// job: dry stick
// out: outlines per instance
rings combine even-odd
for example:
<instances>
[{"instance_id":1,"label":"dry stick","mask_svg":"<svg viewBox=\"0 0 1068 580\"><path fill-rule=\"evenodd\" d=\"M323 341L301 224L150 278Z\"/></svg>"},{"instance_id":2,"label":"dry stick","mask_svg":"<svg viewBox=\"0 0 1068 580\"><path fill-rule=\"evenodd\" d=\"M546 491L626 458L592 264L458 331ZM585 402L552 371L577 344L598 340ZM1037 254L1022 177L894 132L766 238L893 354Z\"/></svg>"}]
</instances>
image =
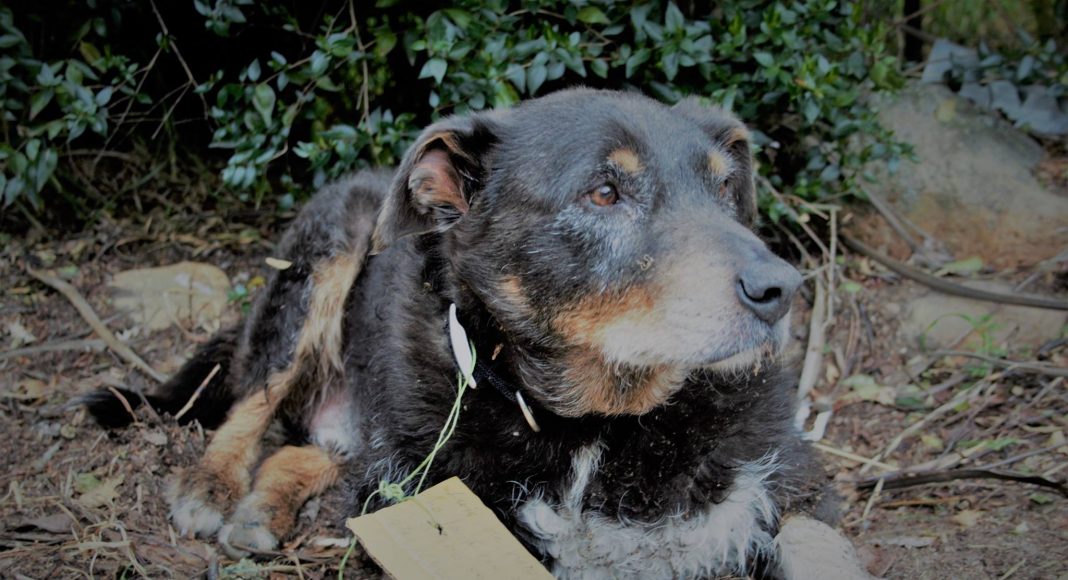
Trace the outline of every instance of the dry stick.
<instances>
[{"instance_id":1,"label":"dry stick","mask_svg":"<svg viewBox=\"0 0 1068 580\"><path fill-rule=\"evenodd\" d=\"M999 472L982 469L958 469L912 476L906 476L891 478L884 476L859 483L856 488L863 491L873 488L873 497L883 490L893 490L933 483L942 483L964 479L993 479L1033 484L1055 490L1064 496L1068 498L1068 488L1065 484L1047 479L1043 477L1026 474L1006 472Z\"/></svg>"},{"instance_id":2,"label":"dry stick","mask_svg":"<svg viewBox=\"0 0 1068 580\"><path fill-rule=\"evenodd\" d=\"M130 404L121 392L117 389L110 386L106 388L120 401L120 402L124 408L129 414L132 418L135 424L139 421Z\"/></svg>"},{"instance_id":3,"label":"dry stick","mask_svg":"<svg viewBox=\"0 0 1068 580\"><path fill-rule=\"evenodd\" d=\"M65 296L94 331L114 352L129 363L160 383L164 382L166 377L150 366L135 353L130 347L118 340L96 314L88 303L73 286L49 273L28 268L28 273L39 281L53 288Z\"/></svg>"},{"instance_id":4,"label":"dry stick","mask_svg":"<svg viewBox=\"0 0 1068 580\"><path fill-rule=\"evenodd\" d=\"M1011 464L1016 462L1033 456L1051 452L1068 445L1068 441L1063 441L1056 444L1012 456L1003 460L980 466L976 469L985 469L987 470L1002 466Z\"/></svg>"},{"instance_id":5,"label":"dry stick","mask_svg":"<svg viewBox=\"0 0 1068 580\"><path fill-rule=\"evenodd\" d=\"M846 451L818 442L812 442L813 447L827 453L866 465L871 465L890 472L897 472L897 467L879 461Z\"/></svg>"},{"instance_id":6,"label":"dry stick","mask_svg":"<svg viewBox=\"0 0 1068 580\"><path fill-rule=\"evenodd\" d=\"M164 36L170 40L169 44L174 50L176 56L185 72L191 87L196 88L199 84L195 79L188 65L182 56L178 47L171 36L163 18L156 5L154 0L150 0L150 4L155 15L159 23ZM209 110L206 100L202 93L197 94L202 103L205 114L207 114Z\"/></svg>"},{"instance_id":7,"label":"dry stick","mask_svg":"<svg viewBox=\"0 0 1068 580\"><path fill-rule=\"evenodd\" d=\"M937 351L931 355L937 357L947 356L945 357L956 356L974 358L1000 366L1005 367L1009 370L1019 370L1039 374L1056 377L1068 378L1068 368L1062 367L1057 367L1012 360L1002 359L991 357L977 353L961 351Z\"/></svg>"},{"instance_id":8,"label":"dry stick","mask_svg":"<svg viewBox=\"0 0 1068 580\"><path fill-rule=\"evenodd\" d=\"M176 421L180 420L193 406L200 395L209 383L221 369L221 364L217 363L206 377L200 384L183 407L179 410L175 416Z\"/></svg>"},{"instance_id":9,"label":"dry stick","mask_svg":"<svg viewBox=\"0 0 1068 580\"><path fill-rule=\"evenodd\" d=\"M102 340L96 339L76 339L72 340L65 340L16 349L0 353L0 361L15 357L31 355L47 352L55 352L73 350L87 350L100 351L105 349L106 345Z\"/></svg>"},{"instance_id":10,"label":"dry stick","mask_svg":"<svg viewBox=\"0 0 1068 580\"><path fill-rule=\"evenodd\" d=\"M863 243L843 234L841 238L844 244L852 249L877 261L898 274L945 293L973 299L1025 306L1058 310L1068 310L1068 302L1054 299L1035 296L1023 296L986 291L949 282L886 256Z\"/></svg>"},{"instance_id":11,"label":"dry stick","mask_svg":"<svg viewBox=\"0 0 1068 580\"><path fill-rule=\"evenodd\" d=\"M820 374L825 340L826 296L826 290L823 281L817 277L815 281L815 292L813 308L811 313L809 337L802 371L798 388L798 400L804 399L815 385Z\"/></svg>"},{"instance_id":12,"label":"dry stick","mask_svg":"<svg viewBox=\"0 0 1068 580\"><path fill-rule=\"evenodd\" d=\"M1021 560L1013 566L1001 576L1000 576L998 580L1006 580L1019 570L1026 562L1026 558Z\"/></svg>"}]
</instances>

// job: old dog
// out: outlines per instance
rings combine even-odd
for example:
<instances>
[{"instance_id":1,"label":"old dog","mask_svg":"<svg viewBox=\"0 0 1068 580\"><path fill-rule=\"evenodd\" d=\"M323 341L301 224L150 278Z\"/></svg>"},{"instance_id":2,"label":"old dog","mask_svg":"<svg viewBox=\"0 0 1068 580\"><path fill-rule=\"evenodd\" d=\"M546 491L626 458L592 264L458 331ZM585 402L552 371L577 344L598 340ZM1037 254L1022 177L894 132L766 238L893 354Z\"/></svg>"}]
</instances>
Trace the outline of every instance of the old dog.
<instances>
[{"instance_id":1,"label":"old dog","mask_svg":"<svg viewBox=\"0 0 1068 580\"><path fill-rule=\"evenodd\" d=\"M299 507L310 498L342 480L356 510L382 480L394 481L418 465L431 449L456 396L457 363L449 336L449 311L475 346L477 388L465 394L458 427L431 467L432 482L457 474L558 577L690 578L734 574L795 578L866 577L847 541L819 519L822 473L792 423L795 376L779 358L788 334L790 302L802 280L794 268L770 252L752 230L756 212L749 132L733 115L690 98L670 107L636 94L573 89L523 103L511 109L446 118L424 130L396 170L359 173L319 191L290 226L275 254L290 264L271 278L242 327L221 332L148 402L164 412L179 409L216 366L220 367L186 417L218 428L199 465L178 474L169 495L173 522L184 531L216 537L233 552L273 548L292 530ZM86 401L103 424L120 425L128 414L108 392ZM265 455L262 441L271 424L283 425L287 443Z\"/></svg>"}]
</instances>

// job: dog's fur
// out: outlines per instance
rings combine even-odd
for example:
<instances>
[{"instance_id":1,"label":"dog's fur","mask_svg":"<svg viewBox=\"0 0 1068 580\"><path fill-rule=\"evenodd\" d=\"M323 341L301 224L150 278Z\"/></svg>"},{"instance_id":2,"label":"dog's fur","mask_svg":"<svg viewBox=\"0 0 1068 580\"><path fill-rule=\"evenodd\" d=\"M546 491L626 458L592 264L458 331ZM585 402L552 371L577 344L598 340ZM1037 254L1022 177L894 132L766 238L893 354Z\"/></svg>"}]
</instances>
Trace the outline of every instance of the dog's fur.
<instances>
[{"instance_id":1,"label":"dog's fur","mask_svg":"<svg viewBox=\"0 0 1068 580\"><path fill-rule=\"evenodd\" d=\"M431 467L430 482L458 474L559 577L707 577L730 573L802 578L863 577L846 541L812 517L822 483L809 449L792 427L793 372L777 360L786 336L788 301L800 280L795 270L771 254L750 230L755 211L748 132L731 114L688 100L670 108L640 96L574 89L521 104L514 109L446 119L425 130L395 173L360 173L320 191L291 226L277 254L293 264L274 275L242 329L221 333L149 402L162 410L177 410L217 363L222 368L186 418L211 423L233 404L199 466L181 473L171 491L172 518L183 531L216 535L232 551L273 548L291 530L299 505L343 476L356 510L382 480L397 481L419 464L432 447L456 396L457 368L445 328L448 306L454 303L482 362L529 403L541 432L534 432L516 405L485 381L465 395L458 427ZM262 436L274 420L285 426L291 443L260 462ZM89 399L94 414L113 425L123 413L109 394Z\"/></svg>"}]
</instances>

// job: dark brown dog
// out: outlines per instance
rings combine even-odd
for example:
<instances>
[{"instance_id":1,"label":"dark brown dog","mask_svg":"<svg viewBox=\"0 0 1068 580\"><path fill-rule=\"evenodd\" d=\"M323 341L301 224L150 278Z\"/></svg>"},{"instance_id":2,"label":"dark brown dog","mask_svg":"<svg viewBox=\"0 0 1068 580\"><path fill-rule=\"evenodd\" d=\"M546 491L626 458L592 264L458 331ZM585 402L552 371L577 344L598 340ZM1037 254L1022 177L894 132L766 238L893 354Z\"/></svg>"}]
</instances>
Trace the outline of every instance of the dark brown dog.
<instances>
[{"instance_id":1,"label":"dark brown dog","mask_svg":"<svg viewBox=\"0 0 1068 580\"><path fill-rule=\"evenodd\" d=\"M511 110L446 119L424 131L392 178L380 173L362 173L319 192L292 225L277 255L293 264L275 275L242 330L219 335L150 402L164 410L179 408L216 363L224 369L200 399L199 418L210 423L234 402L198 467L181 474L171 492L172 518L181 529L215 535L232 550L274 548L291 530L299 505L338 481L344 469L356 507L383 481L398 481L428 454L455 399L457 368L445 324L452 303L476 348L478 389L466 394L458 428L433 465L429 481L458 475L561 577L704 577L733 573L800 578L864 577L848 543L829 527L800 513L813 510L821 484L809 450L791 425L795 383L777 360L787 334L789 304L801 277L751 233L755 207L748 132L733 116L690 99L670 108L640 96L575 89L525 103ZM261 461L261 438L276 419L286 426L292 442ZM91 406L105 420L116 415L114 401L102 395Z\"/></svg>"}]
</instances>

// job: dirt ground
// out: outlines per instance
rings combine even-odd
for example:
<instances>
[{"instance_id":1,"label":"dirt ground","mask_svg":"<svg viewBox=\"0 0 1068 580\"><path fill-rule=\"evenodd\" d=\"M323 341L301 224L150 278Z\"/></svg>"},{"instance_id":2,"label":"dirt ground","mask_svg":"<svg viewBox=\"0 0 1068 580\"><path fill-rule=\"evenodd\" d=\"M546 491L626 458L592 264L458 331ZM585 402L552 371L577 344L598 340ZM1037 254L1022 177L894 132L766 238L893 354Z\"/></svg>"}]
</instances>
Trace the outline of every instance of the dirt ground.
<instances>
[{"instance_id":1,"label":"dirt ground","mask_svg":"<svg viewBox=\"0 0 1068 580\"><path fill-rule=\"evenodd\" d=\"M26 264L48 268L77 288L109 327L161 373L173 372L211 330L182 321L151 334L114 310L108 282L120 271L192 260L214 264L247 288L267 270L263 261L278 233L279 219L237 222L227 216L208 216L177 225L148 220L104 224L87 233L37 241L13 239L0 252L0 508L0 578L109 577L335 577L349 542L339 498L332 494L306 509L298 533L275 558L232 562L210 542L180 537L167 521L163 482L175 469L195 462L210 434L141 412L135 427L109 434L89 421L82 410L67 405L74 396L104 387L150 388L154 382L103 347L68 300L25 273ZM869 259L848 255L842 265L833 323L828 329L823 367L815 388L816 411L833 410L820 450L843 498L842 528L853 539L872 572L891 578L1068 578L1068 500L1055 490L1021 482L992 479L958 479L873 493L857 491L857 483L907 467L929 474L984 467L1063 481L1068 474L1068 392L1061 377L989 364L977 358L933 356L899 333L901 306L923 288L892 275ZM1068 351L1062 341L1026 347L993 344L980 326L952 348L1068 368ZM1022 268L989 275L1011 282L1033 279L1028 291L1065 296L1065 272ZM794 333L802 348L808 333L810 295L798 299ZM377 577L357 548L345 571L345 577ZM888 454L882 452L917 420L925 424ZM227 306L222 322L240 317L241 297Z\"/></svg>"}]
</instances>

